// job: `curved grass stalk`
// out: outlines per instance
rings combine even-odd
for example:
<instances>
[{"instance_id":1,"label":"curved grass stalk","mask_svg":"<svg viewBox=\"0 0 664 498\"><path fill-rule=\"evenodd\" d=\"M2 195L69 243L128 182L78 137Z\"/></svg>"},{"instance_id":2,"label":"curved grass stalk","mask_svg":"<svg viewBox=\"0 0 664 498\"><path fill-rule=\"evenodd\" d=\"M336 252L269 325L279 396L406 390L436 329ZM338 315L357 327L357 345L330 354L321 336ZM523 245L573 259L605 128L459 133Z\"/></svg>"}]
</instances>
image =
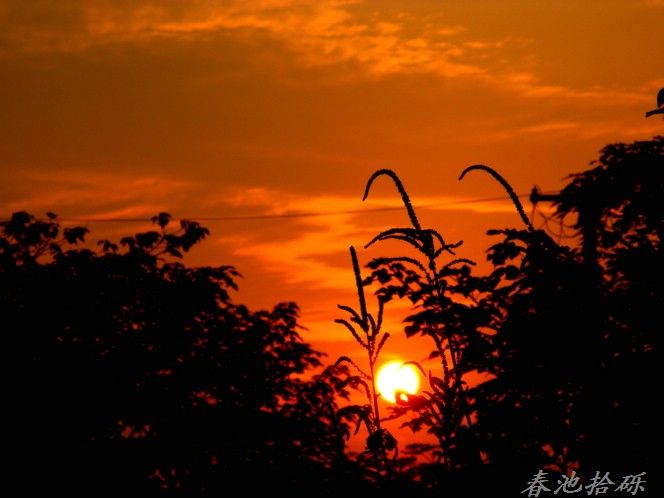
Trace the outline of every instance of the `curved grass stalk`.
<instances>
[{"instance_id":1,"label":"curved grass stalk","mask_svg":"<svg viewBox=\"0 0 664 498\"><path fill-rule=\"evenodd\" d=\"M439 303L443 303L443 298L436 260L445 250L455 256L453 249L460 246L462 242L454 244L446 244L439 232L433 229L422 229L405 187L396 173L388 169L380 169L372 174L366 185L363 201L367 198L371 187L375 179L382 175L388 176L394 181L403 201L414 229L404 228L393 228L382 232L371 240L365 247L369 246L379 241L389 239L403 240L413 246L426 257L429 271L424 271L424 275L433 286L436 298ZM459 349L453 336L443 327L443 331L450 351L451 369L449 368L442 343L435 333L428 334L436 344L446 378L452 372L456 379L455 385L458 389L458 394L462 402L468 407L463 388L460 369L458 365ZM478 165L469 167L462 173L461 178L469 171L476 169L486 169L499 180L511 194L517 205L523 213L523 208L509 185L498 173L485 166ZM472 423L469 414L466 413L466 421L470 429ZM437 251L434 247L434 240L438 241L441 246ZM425 265L415 265L421 268Z\"/></svg>"},{"instance_id":2,"label":"curved grass stalk","mask_svg":"<svg viewBox=\"0 0 664 498\"><path fill-rule=\"evenodd\" d=\"M369 179L366 186L362 201L366 200L374 180L383 175L390 177L395 184L400 194L406 208L408 215L413 226L416 230L421 230L421 226L413 208L409 197L401 181L395 172L389 169L380 169L373 173Z\"/></svg>"},{"instance_id":3,"label":"curved grass stalk","mask_svg":"<svg viewBox=\"0 0 664 498\"><path fill-rule=\"evenodd\" d=\"M522 204L510 184L496 171L492 168L481 164L476 164L468 167L464 169L459 178L459 180L463 180L463 179L467 173L477 170L486 172L499 182L507 192L514 204L522 220L530 232L534 231L534 228L526 215Z\"/></svg>"}]
</instances>

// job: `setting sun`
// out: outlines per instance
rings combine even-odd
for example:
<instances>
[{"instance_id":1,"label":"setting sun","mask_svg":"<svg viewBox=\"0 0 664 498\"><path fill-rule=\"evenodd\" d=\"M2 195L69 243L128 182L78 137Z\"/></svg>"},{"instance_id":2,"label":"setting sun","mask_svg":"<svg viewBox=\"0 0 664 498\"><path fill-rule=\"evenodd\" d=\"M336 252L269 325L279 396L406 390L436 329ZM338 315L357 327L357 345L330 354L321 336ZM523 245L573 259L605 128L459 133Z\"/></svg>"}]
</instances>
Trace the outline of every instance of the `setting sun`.
<instances>
[{"instance_id":1,"label":"setting sun","mask_svg":"<svg viewBox=\"0 0 664 498\"><path fill-rule=\"evenodd\" d=\"M408 394L415 394L419 387L419 375L415 368L411 365L405 365L400 361L390 361L382 366L377 375L377 388L383 398L392 403L396 403L396 392L404 392Z\"/></svg>"}]
</instances>

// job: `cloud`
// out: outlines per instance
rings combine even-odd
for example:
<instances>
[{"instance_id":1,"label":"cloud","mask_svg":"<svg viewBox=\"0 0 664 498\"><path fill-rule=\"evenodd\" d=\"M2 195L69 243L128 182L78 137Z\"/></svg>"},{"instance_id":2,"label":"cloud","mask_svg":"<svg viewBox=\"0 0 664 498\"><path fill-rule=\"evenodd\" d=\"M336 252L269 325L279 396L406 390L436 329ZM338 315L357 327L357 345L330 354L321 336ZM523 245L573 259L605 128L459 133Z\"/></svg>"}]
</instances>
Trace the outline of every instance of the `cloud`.
<instances>
[{"instance_id":1,"label":"cloud","mask_svg":"<svg viewBox=\"0 0 664 498\"><path fill-rule=\"evenodd\" d=\"M196 188L193 182L164 176L130 175L79 170L45 171L21 171L13 183L12 199L3 205L10 212L26 210L38 214L50 210L67 217L87 217L104 218L127 217L148 217L179 203Z\"/></svg>"},{"instance_id":2,"label":"cloud","mask_svg":"<svg viewBox=\"0 0 664 498\"><path fill-rule=\"evenodd\" d=\"M324 289L346 289L350 281L348 276L339 270L330 256L345 254L351 240L364 240L367 236L356 222L357 215L343 213L361 207L356 197L315 196L309 197L290 195L275 190L255 189L249 192L238 192L234 195L227 196L228 204L236 207L243 204L251 208L262 205L264 215L287 216L295 214L330 213L324 216L306 216L301 218L289 219L282 225L283 235L277 238L262 235L261 231L234 235L222 238L221 243L234 246L234 254L257 260L261 266L272 272L277 272L283 275L283 281L288 284L304 284Z\"/></svg>"},{"instance_id":3,"label":"cloud","mask_svg":"<svg viewBox=\"0 0 664 498\"><path fill-rule=\"evenodd\" d=\"M221 203L237 208L243 205L253 211L259 205L264 215L284 216L281 235L276 238L256 230L230 234L219 239L218 243L233 248L233 254L259 262L261 268L283 275L282 281L290 285L303 285L310 289L347 289L352 280L348 263L348 245L353 244L360 247L371 239L376 233L376 225L366 223L367 214L382 210L394 210L393 218L400 216L404 210L402 202L397 194L389 197L375 197L363 204L357 196L303 195L287 194L280 191L261 188L223 194ZM474 213L513 213L515 208L505 195L504 201L468 199L447 196L420 196L415 207L421 211L440 211Z\"/></svg>"},{"instance_id":4,"label":"cloud","mask_svg":"<svg viewBox=\"0 0 664 498\"><path fill-rule=\"evenodd\" d=\"M232 32L241 36L248 32L257 32L269 35L285 45L302 65L317 66L352 62L361 65L368 74L377 76L402 72L432 72L448 78L482 73L483 69L460 59L467 49L445 41L464 29L457 26L428 26L413 35L406 34L402 19L381 19L380 14L360 15L350 9L360 2L344 0L304 0L232 1L221 4L210 2L153 2L143 3L70 0L55 3L10 1L5 3L0 19L5 44L26 51L76 51L102 44L125 42L142 42L158 38L171 38L185 40L199 39L221 32ZM470 44L474 51L480 47Z\"/></svg>"},{"instance_id":5,"label":"cloud","mask_svg":"<svg viewBox=\"0 0 664 498\"><path fill-rule=\"evenodd\" d=\"M581 125L580 123L572 121L555 121L549 122L541 123L523 128L521 131L525 133L536 134L547 134L559 132L566 132L578 129Z\"/></svg>"},{"instance_id":6,"label":"cloud","mask_svg":"<svg viewBox=\"0 0 664 498\"><path fill-rule=\"evenodd\" d=\"M350 78L379 78L400 74L428 74L446 78L476 80L495 90L513 92L530 99L590 99L610 105L644 100L644 94L598 87L581 89L544 82L531 70L515 71L505 64L512 44L519 42L509 39L479 39L464 26L445 24L428 16L402 12L383 13L364 5L362 0L231 0L222 2L172 0L139 2L108 0L63 0L58 2L10 0L3 2L0 12L0 38L5 52L13 50L40 52L68 52L85 50L94 46L121 43L148 43L155 40L174 40L193 43L222 35L235 37L239 42L265 37L274 43L264 42L260 50L253 46L253 55L264 65L275 57L261 58L260 51L279 50L276 66L295 63L301 67L311 69L346 65L345 70L335 72L335 78L343 82Z\"/></svg>"},{"instance_id":7,"label":"cloud","mask_svg":"<svg viewBox=\"0 0 664 498\"><path fill-rule=\"evenodd\" d=\"M504 87L516 92L521 96L532 99L539 99L554 98L558 101L564 100L589 101L611 105L619 105L639 103L643 103L648 99L645 91L622 91L599 86L581 89L563 85L556 85L544 83L538 76L531 72L508 72L498 76Z\"/></svg>"}]
</instances>

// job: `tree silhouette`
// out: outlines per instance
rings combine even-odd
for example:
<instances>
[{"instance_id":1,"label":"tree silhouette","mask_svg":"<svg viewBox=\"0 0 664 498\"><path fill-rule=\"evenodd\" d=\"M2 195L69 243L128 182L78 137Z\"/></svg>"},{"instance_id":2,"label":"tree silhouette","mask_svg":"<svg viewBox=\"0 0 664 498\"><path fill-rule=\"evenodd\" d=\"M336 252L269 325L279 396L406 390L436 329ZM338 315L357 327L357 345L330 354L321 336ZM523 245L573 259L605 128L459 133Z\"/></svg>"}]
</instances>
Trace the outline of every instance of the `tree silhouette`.
<instances>
[{"instance_id":1,"label":"tree silhouette","mask_svg":"<svg viewBox=\"0 0 664 498\"><path fill-rule=\"evenodd\" d=\"M570 177L570 183L561 193L556 215L562 223L565 216L573 216L580 237L578 246L561 246L526 220L526 229L507 228L488 232L502 238L489 249L487 256L494 269L487 276L476 276L467 260L433 267L428 259L420 262L408 255L376 259L369 264L382 299L409 298L414 312L406 318L406 335L421 334L433 337L436 347L430 355L455 358L446 343L451 336L458 349L456 372L465 375L474 370L488 374L489 380L467 391L467 405L477 423L463 425L454 409L463 410L448 380L456 378L443 360L444 378L431 383L432 392L396 411L415 410L416 416L404 424L415 430L425 429L438 437L438 446L416 446L412 450L431 452L439 461L418 466L414 472L431 487L442 489L467 485L494 490L501 479L508 489L517 489L519 479L543 468L564 474L576 470L590 472L599 468L615 472L637 473L654 469L655 401L649 379L655 379L657 311L662 309L662 244L664 179L662 137L649 141L606 146L593 169ZM374 241L395 235L417 247L415 240L433 232L416 226L412 229L393 229L382 232ZM484 463L469 458L479 444Z\"/></svg>"},{"instance_id":2,"label":"tree silhouette","mask_svg":"<svg viewBox=\"0 0 664 498\"><path fill-rule=\"evenodd\" d=\"M300 375L320 365L321 355L300 339L297 306L292 303L279 304L270 311L255 312L233 302L228 292L234 289L237 272L229 266L189 268L177 260L209 233L196 222L184 221L173 231L169 216L163 213L153 219L157 229L123 238L119 244L100 240L98 251L75 247L83 242L88 230L79 227L62 230L53 214L44 222L21 211L0 226L0 302L7 357L11 358L6 409L12 433L5 457L16 463L12 472L17 485L28 493L65 491L76 496L116 495L129 492L145 495L215 496L234 485L248 491L270 484L272 489L333 489L336 479L352 479L352 470L344 459L339 441L345 425L334 419L336 373L330 370L303 380Z\"/></svg>"},{"instance_id":3,"label":"tree silhouette","mask_svg":"<svg viewBox=\"0 0 664 498\"><path fill-rule=\"evenodd\" d=\"M422 227L401 181L392 170L379 170L370 178L364 197L375 179L385 174L395 182L413 226L385 229L367 245L394 238L407 244L412 252L372 260L370 278L362 279L356 253L351 249L360 312L341 305L351 318L340 321L367 351L371 373L361 374L347 356L323 370L322 355L301 340L297 305L283 302L270 310L253 311L231 299L238 273L230 266L191 268L180 262L185 253L209 234L195 221L182 221L176 228L165 212L152 218L156 229L88 247L85 227L62 228L52 212L42 221L22 211L0 224L0 309L4 334L6 449L8 488L21 488L26 495L65 492L73 496L114 496L129 492L147 496L213 496L237 489L250 493L265 489L297 495L335 495L348 490L367 496L432 494L523 489L528 478L540 470L588 475L595 471L654 475L659 426L655 404L663 273L662 246L664 231L664 137L647 141L608 145L590 170L570 176L556 203L556 221L572 219L579 238L570 246L561 245L530 223L507 181L491 168L479 165L466 169L487 171L510 191L526 226L489 231L500 239L486 252L492 271L478 276L471 262L455 254L461 243L449 244L437 230ZM414 305L404 324L406 336L423 335L432 339L431 358L439 358L442 376L425 373L429 385L421 395L400 395L393 416L411 413L404 425L433 434L436 445L411 445L406 453L428 457L400 473L396 441L383 429L374 391L366 385L387 335L380 334L383 305L404 297ZM367 459L350 460L344 453L349 419L368 426ZM367 387L369 404L337 407L349 387ZM378 285L379 311L375 318L367 312L364 287L372 282ZM485 373L489 380L469 388L465 382L471 372Z\"/></svg>"},{"instance_id":4,"label":"tree silhouette","mask_svg":"<svg viewBox=\"0 0 664 498\"><path fill-rule=\"evenodd\" d=\"M561 193L557 209L559 216L577 215L577 227L583 235L581 253L586 267L601 271L601 278L596 283L597 329L602 335L602 354L592 389L588 389L578 412L585 416L583 432L589 434L582 456L586 460L626 468L637 464L654 471L656 448L653 436L659 429L656 417L655 395L651 381L657 375L656 354L660 346L659 334L663 296L664 271L661 263L664 249L664 207L661 202L664 191L664 138L660 136L648 141L640 141L629 144L613 144L604 148L592 169L570 177L570 183Z\"/></svg>"}]
</instances>

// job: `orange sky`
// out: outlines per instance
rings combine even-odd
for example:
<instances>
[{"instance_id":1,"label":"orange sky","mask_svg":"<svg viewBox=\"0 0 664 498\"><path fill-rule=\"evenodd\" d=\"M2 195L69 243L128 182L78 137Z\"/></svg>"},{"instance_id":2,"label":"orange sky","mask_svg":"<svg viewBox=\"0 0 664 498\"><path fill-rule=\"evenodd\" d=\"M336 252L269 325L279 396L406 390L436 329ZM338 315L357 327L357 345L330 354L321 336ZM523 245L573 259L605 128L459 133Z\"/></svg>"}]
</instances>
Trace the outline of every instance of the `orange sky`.
<instances>
[{"instance_id":1,"label":"orange sky","mask_svg":"<svg viewBox=\"0 0 664 498\"><path fill-rule=\"evenodd\" d=\"M457 183L460 170L479 161L497 168L521 194L537 183L545 190L558 190L566 174L584 169L606 143L648 138L663 131L661 118L644 119L644 111L654 108L656 91L664 85L664 0L454 1L450 0L228 0L224 1L0 0L0 210L4 216L23 208L39 215L50 209L65 217L147 217L165 210L178 217L223 216L360 210L401 204L392 185L381 178L367 203L360 202L365 182L374 169L388 167L398 171L416 204L430 207L419 212L424 225L436 227L450 240L465 239L460 255L482 261L487 244L485 229L519 224L509 202L457 203L504 195L497 184L479 173ZM348 245L360 247L381 229L408 222L403 211L292 218L206 222L213 234L188 260L192 264L235 264L244 275L238 300L260 308L282 300L296 300L302 308L306 339L332 356L360 353L342 327L334 324L337 303L355 305ZM397 338L385 347L385 359L398 356L421 360L431 347L427 342ZM119 236L148 227L136 223L90 224L94 241L110 233ZM407 309L392 305L388 325L399 338L399 322ZM362 263L380 252L359 251Z\"/></svg>"}]
</instances>

